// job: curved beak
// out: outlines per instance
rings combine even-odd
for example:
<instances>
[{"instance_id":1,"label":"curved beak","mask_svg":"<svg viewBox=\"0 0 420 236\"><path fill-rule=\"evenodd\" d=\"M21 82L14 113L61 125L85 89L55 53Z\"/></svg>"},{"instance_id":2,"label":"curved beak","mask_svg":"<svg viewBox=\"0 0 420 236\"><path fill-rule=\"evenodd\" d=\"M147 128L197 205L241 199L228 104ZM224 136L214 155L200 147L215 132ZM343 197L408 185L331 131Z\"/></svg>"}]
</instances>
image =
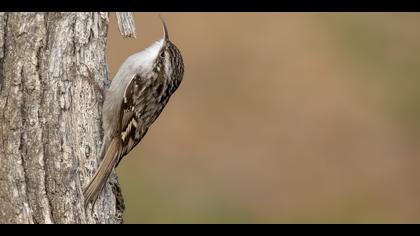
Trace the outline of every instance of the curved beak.
<instances>
[{"instance_id":1,"label":"curved beak","mask_svg":"<svg viewBox=\"0 0 420 236\"><path fill-rule=\"evenodd\" d=\"M164 20L160 14L159 13L159 17L162 23L164 32L164 39L165 41L169 41L169 36L166 24Z\"/></svg>"}]
</instances>

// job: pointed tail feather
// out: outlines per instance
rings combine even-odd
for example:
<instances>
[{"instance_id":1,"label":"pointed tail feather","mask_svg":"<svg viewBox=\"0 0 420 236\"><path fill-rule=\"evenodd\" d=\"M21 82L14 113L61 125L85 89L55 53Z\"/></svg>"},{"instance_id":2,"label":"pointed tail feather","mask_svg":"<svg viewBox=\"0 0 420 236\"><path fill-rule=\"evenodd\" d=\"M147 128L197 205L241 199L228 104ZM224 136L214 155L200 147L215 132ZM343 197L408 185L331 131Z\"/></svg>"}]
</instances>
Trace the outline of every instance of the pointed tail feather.
<instances>
[{"instance_id":1,"label":"pointed tail feather","mask_svg":"<svg viewBox=\"0 0 420 236\"><path fill-rule=\"evenodd\" d=\"M108 178L116 164L119 158L121 151L121 144L119 138L113 138L108 148L104 157L101 162L99 167L92 179L88 185L84 190L85 206L86 206L91 202L95 203L97 199L103 188L107 182Z\"/></svg>"}]
</instances>

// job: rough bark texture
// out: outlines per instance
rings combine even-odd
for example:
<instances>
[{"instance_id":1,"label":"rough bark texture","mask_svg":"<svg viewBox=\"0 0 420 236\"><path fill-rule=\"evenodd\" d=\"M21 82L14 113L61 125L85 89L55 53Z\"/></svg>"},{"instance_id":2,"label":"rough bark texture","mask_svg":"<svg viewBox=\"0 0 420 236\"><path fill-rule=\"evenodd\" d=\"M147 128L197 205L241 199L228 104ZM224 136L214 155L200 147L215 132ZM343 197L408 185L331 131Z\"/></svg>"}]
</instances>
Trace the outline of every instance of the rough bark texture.
<instances>
[{"instance_id":1,"label":"rough bark texture","mask_svg":"<svg viewBox=\"0 0 420 236\"><path fill-rule=\"evenodd\" d=\"M108 26L108 13L0 13L0 223L122 223L122 214L124 206L115 173L111 176L111 180L93 209L89 208L85 210L82 190L87 184L97 167L102 136L101 119L101 110L104 97L102 92L109 83L105 52Z\"/></svg>"},{"instance_id":2,"label":"rough bark texture","mask_svg":"<svg viewBox=\"0 0 420 236\"><path fill-rule=\"evenodd\" d=\"M135 27L134 20L132 13L128 12L118 12L116 13L119 30L120 32L123 37L127 37L136 38L136 31Z\"/></svg>"}]
</instances>

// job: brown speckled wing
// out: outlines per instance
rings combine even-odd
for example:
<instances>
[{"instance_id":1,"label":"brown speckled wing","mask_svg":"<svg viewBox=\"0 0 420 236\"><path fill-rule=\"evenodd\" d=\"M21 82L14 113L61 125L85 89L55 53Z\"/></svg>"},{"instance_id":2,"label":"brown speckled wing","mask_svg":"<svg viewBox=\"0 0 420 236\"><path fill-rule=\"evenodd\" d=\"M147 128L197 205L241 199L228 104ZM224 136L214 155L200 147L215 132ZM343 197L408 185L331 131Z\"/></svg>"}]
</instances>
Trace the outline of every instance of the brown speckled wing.
<instances>
[{"instance_id":1,"label":"brown speckled wing","mask_svg":"<svg viewBox=\"0 0 420 236\"><path fill-rule=\"evenodd\" d=\"M140 118L139 120L134 111L135 107L135 100L144 90L146 86L146 82L137 74L131 81L126 90L125 93L122 106L121 115L122 116L121 123L121 134L122 148L120 156L116 166L118 165L122 158L130 152L140 141L146 132L141 135L135 134L139 132Z\"/></svg>"}]
</instances>

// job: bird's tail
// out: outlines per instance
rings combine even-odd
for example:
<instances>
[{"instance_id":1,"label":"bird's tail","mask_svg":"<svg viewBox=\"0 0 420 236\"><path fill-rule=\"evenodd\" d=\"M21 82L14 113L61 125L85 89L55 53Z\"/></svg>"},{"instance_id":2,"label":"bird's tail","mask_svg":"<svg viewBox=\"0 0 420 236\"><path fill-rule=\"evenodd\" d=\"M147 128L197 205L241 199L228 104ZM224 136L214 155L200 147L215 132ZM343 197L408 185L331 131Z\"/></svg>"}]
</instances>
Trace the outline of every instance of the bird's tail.
<instances>
[{"instance_id":1,"label":"bird's tail","mask_svg":"<svg viewBox=\"0 0 420 236\"><path fill-rule=\"evenodd\" d=\"M119 138L113 138L109 146L106 151L105 155L100 164L100 165L92 179L88 185L84 190L85 206L86 206L91 202L95 203L97 199L103 188L107 182L108 178L117 162L119 158L121 151L121 146Z\"/></svg>"}]
</instances>

